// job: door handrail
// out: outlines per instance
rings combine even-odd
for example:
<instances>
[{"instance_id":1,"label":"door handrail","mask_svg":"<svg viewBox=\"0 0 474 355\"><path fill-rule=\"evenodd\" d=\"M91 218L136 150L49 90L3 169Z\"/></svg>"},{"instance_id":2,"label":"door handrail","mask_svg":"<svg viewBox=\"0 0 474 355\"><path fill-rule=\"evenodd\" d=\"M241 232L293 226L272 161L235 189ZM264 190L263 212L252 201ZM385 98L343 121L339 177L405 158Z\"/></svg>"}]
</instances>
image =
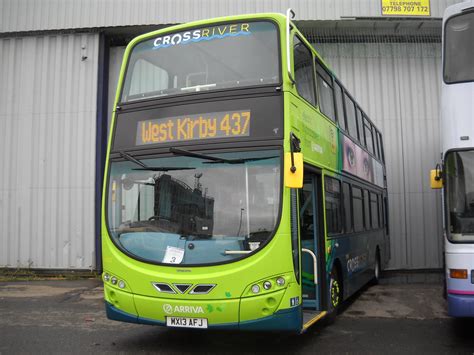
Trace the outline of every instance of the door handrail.
<instances>
[{"instance_id":1,"label":"door handrail","mask_svg":"<svg viewBox=\"0 0 474 355\"><path fill-rule=\"evenodd\" d=\"M305 248L301 248L302 252L309 253L313 260L314 276L314 284L317 285L318 274L317 263L317 258L313 251L310 250Z\"/></svg>"}]
</instances>

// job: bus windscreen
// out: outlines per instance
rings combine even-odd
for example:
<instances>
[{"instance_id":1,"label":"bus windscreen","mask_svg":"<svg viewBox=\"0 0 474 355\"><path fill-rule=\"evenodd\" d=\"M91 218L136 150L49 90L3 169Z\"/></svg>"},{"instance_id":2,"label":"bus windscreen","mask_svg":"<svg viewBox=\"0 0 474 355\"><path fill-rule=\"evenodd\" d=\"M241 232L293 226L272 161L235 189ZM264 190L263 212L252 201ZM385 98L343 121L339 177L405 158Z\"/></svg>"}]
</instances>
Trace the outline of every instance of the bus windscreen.
<instances>
[{"instance_id":1,"label":"bus windscreen","mask_svg":"<svg viewBox=\"0 0 474 355\"><path fill-rule=\"evenodd\" d=\"M135 257L149 262L161 264L200 265L233 261L262 247L272 236L277 225L280 205L280 152L276 150L233 152L189 157L186 151L180 150L178 155L170 157L151 158L136 160L130 157L125 161L112 162L109 186L108 211L108 224L112 237L118 246Z\"/></svg>"},{"instance_id":2,"label":"bus windscreen","mask_svg":"<svg viewBox=\"0 0 474 355\"><path fill-rule=\"evenodd\" d=\"M446 198L448 209L448 220L449 226L447 236L451 241L460 242L474 242L474 151L470 150L468 151L457 151L447 152L445 163L446 185L445 184Z\"/></svg>"},{"instance_id":3,"label":"bus windscreen","mask_svg":"<svg viewBox=\"0 0 474 355\"><path fill-rule=\"evenodd\" d=\"M444 81L448 84L462 82L474 81L474 66L472 65L474 58L474 47L473 43L474 33L474 11L453 17L446 21L445 30L444 66Z\"/></svg>"},{"instance_id":4,"label":"bus windscreen","mask_svg":"<svg viewBox=\"0 0 474 355\"><path fill-rule=\"evenodd\" d=\"M137 44L132 50L125 78L125 83L121 98L121 102L131 102L142 99L204 91L241 87L276 84L280 83L278 31L276 26L272 22L266 21L258 22L230 23L176 32L158 36Z\"/></svg>"}]
</instances>

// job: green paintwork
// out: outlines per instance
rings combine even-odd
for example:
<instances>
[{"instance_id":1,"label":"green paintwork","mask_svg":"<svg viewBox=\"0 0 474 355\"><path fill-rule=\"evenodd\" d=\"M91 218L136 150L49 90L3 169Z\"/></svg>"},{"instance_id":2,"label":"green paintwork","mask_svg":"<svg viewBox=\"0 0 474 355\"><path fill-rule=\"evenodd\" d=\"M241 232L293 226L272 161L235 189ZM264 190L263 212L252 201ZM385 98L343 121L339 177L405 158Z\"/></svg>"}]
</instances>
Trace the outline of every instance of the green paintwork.
<instances>
[{"instance_id":1,"label":"green paintwork","mask_svg":"<svg viewBox=\"0 0 474 355\"><path fill-rule=\"evenodd\" d=\"M289 308L291 298L298 297L301 301L301 285L295 277L292 260L290 232L290 189L283 187L282 208L282 217L274 237L264 248L257 253L242 260L222 265L199 267L189 267L153 265L133 259L119 251L110 239L105 222L106 216L104 197L102 207L102 252L104 272L125 281L126 287L122 290L106 281L104 291L106 300L118 309L133 315L164 322L167 314L165 310L170 305L174 310L177 305L178 311L173 311L173 316L204 317L213 325L234 323L258 319ZM250 19L272 19L280 29L282 75L283 81L285 120L285 138L292 130L301 140L305 162L318 166L331 174L337 171L341 165L337 149L339 135L336 125L299 97L287 74L286 49L285 16L278 14L260 14L258 15L229 17L197 22L172 27L140 36L131 41L125 52L114 107L118 104L127 65L133 46L140 42L169 32L180 31L192 26L206 26L225 21L244 21ZM159 281L169 283L218 284L208 295L173 294L158 293L151 283ZM108 178L109 160L113 130L111 128L107 156L105 177ZM195 312L179 311L180 306L190 306L203 311ZM273 281L279 276L284 276L286 283L281 288ZM262 291L255 296L250 289L253 284L259 284ZM272 280L272 287L269 291L263 290L262 283L266 280ZM289 139L285 139L284 148L285 152L289 151ZM108 196L104 181L103 196ZM115 123L115 110L112 117L112 128Z\"/></svg>"}]
</instances>

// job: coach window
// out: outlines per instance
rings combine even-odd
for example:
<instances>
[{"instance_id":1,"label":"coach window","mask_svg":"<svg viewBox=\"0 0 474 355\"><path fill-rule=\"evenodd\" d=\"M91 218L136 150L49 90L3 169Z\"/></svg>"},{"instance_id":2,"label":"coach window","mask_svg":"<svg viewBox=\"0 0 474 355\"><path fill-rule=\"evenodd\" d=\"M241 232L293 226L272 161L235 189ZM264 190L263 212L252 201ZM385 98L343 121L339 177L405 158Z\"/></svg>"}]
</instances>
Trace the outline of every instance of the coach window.
<instances>
[{"instance_id":1,"label":"coach window","mask_svg":"<svg viewBox=\"0 0 474 355\"><path fill-rule=\"evenodd\" d=\"M374 148L372 132L372 126L365 116L364 117L364 127L366 139L366 143L368 151L373 154L374 154Z\"/></svg>"},{"instance_id":2,"label":"coach window","mask_svg":"<svg viewBox=\"0 0 474 355\"><path fill-rule=\"evenodd\" d=\"M351 193L351 189L349 184L347 183L343 183L343 193L344 209L344 213L345 227L344 229L345 233L351 233L353 230L352 219L351 198L352 200Z\"/></svg>"},{"instance_id":3,"label":"coach window","mask_svg":"<svg viewBox=\"0 0 474 355\"><path fill-rule=\"evenodd\" d=\"M345 108L347 123L347 129L349 133L353 138L357 139L356 113L354 103L352 99L345 92Z\"/></svg>"},{"instance_id":4,"label":"coach window","mask_svg":"<svg viewBox=\"0 0 474 355\"><path fill-rule=\"evenodd\" d=\"M326 217L327 231L328 235L342 233L342 215L341 198L341 194L340 181L329 177L325 177L325 203Z\"/></svg>"},{"instance_id":5,"label":"coach window","mask_svg":"<svg viewBox=\"0 0 474 355\"><path fill-rule=\"evenodd\" d=\"M364 227L363 206L362 194L362 190L359 188L353 186L352 189L352 202L354 222L354 231L357 232L363 231Z\"/></svg>"},{"instance_id":6,"label":"coach window","mask_svg":"<svg viewBox=\"0 0 474 355\"><path fill-rule=\"evenodd\" d=\"M316 61L316 72L317 90L318 100L320 107L320 111L333 121L335 121L334 100L333 88L332 83L332 79L329 73Z\"/></svg>"},{"instance_id":7,"label":"coach window","mask_svg":"<svg viewBox=\"0 0 474 355\"><path fill-rule=\"evenodd\" d=\"M311 52L298 37L294 36L294 67L296 86L298 93L307 101L313 105L316 105L314 90L314 84L313 63L312 56Z\"/></svg>"},{"instance_id":8,"label":"coach window","mask_svg":"<svg viewBox=\"0 0 474 355\"><path fill-rule=\"evenodd\" d=\"M335 82L334 89L335 87L335 98L336 104L337 118L339 125L341 129L346 130L343 101L343 91L341 87L338 82Z\"/></svg>"},{"instance_id":9,"label":"coach window","mask_svg":"<svg viewBox=\"0 0 474 355\"><path fill-rule=\"evenodd\" d=\"M370 224L370 205L369 194L368 190L364 190L364 211L365 223L365 227L367 230L371 229Z\"/></svg>"}]
</instances>

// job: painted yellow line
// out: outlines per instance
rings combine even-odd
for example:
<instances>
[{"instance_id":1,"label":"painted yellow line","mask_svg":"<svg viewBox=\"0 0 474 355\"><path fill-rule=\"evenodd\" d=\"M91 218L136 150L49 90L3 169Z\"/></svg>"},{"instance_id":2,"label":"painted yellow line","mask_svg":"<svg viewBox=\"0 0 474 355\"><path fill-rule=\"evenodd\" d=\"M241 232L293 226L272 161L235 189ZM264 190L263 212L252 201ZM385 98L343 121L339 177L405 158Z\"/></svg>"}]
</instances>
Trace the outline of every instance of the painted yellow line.
<instances>
[{"instance_id":1,"label":"painted yellow line","mask_svg":"<svg viewBox=\"0 0 474 355\"><path fill-rule=\"evenodd\" d=\"M319 320L324 317L327 313L327 311L323 311L307 322L303 325L303 330L305 330L309 328L310 326L314 324Z\"/></svg>"}]
</instances>

